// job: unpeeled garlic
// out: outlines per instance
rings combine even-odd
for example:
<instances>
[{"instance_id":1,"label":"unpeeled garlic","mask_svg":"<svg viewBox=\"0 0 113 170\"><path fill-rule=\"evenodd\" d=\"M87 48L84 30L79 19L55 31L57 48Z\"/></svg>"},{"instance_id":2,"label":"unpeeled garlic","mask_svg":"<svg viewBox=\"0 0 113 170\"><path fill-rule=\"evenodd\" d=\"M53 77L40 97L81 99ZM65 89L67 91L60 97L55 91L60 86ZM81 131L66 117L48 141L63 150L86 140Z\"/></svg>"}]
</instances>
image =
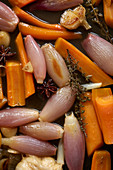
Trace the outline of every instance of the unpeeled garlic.
<instances>
[{"instance_id":1,"label":"unpeeled garlic","mask_svg":"<svg viewBox=\"0 0 113 170\"><path fill-rule=\"evenodd\" d=\"M60 20L60 24L66 28L72 30L72 29L76 29L80 26L84 26L86 30L90 29L91 27L88 23L85 16L85 8L81 5L72 10L70 9L66 10L62 15Z\"/></svg>"}]
</instances>

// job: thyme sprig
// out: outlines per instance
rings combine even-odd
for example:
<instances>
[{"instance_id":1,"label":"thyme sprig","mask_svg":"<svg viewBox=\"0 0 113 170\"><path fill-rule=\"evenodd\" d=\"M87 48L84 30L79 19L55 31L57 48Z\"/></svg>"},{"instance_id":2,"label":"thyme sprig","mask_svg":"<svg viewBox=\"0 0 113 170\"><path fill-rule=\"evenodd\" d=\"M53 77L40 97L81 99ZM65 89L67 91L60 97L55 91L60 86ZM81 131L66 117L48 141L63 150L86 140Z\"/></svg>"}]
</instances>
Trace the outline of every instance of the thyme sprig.
<instances>
[{"instance_id":1,"label":"thyme sprig","mask_svg":"<svg viewBox=\"0 0 113 170\"><path fill-rule=\"evenodd\" d=\"M86 9L86 15L87 19L91 19L92 21L93 22L97 24L100 28L101 33L105 38L106 40L113 44L113 38L109 31L109 29L105 22L102 12L101 14L98 8L99 7L94 7L93 3L92 5L92 0L84 0L84 6Z\"/></svg>"},{"instance_id":2,"label":"thyme sprig","mask_svg":"<svg viewBox=\"0 0 113 170\"><path fill-rule=\"evenodd\" d=\"M85 113L84 112L83 107L85 106L82 103L86 102L87 100L91 100L86 96L83 94L87 91L82 85L82 81L89 82L90 82L90 79L91 75L85 76L85 73L80 73L81 68L82 69L79 65L79 62L74 58L73 57L69 52L69 50L67 50L68 56L66 60L65 61L70 74L69 79L68 86L69 84L73 91L74 90L76 89L76 102L74 106L74 113L78 120L81 127L81 129L84 133L87 136L85 132L85 126L86 124L84 122L85 117L83 115L81 118L81 114Z\"/></svg>"}]
</instances>

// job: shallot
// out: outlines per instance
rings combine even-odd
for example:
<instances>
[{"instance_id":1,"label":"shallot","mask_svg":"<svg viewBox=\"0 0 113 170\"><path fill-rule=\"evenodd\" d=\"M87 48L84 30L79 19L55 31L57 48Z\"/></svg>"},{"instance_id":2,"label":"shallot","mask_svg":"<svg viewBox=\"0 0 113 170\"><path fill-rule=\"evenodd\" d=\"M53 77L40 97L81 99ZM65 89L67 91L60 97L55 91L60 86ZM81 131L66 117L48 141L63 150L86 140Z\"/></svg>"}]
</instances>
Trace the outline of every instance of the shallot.
<instances>
[{"instance_id":1,"label":"shallot","mask_svg":"<svg viewBox=\"0 0 113 170\"><path fill-rule=\"evenodd\" d=\"M110 75L113 76L113 45L104 39L95 34L89 33L88 37L82 42L82 45L84 49L92 60L105 72Z\"/></svg>"},{"instance_id":2,"label":"shallot","mask_svg":"<svg viewBox=\"0 0 113 170\"><path fill-rule=\"evenodd\" d=\"M15 127L23 125L27 123L29 123L38 119L39 114L38 110L25 108L13 108L9 109L5 109L0 111L0 127Z\"/></svg>"},{"instance_id":3,"label":"shallot","mask_svg":"<svg viewBox=\"0 0 113 170\"><path fill-rule=\"evenodd\" d=\"M61 55L59 54L51 44L46 44L41 47L41 48L44 54L46 62L47 68L48 73L50 76L59 87L62 87L66 85L67 82L68 84L69 78L69 72L68 70L65 62Z\"/></svg>"},{"instance_id":4,"label":"shallot","mask_svg":"<svg viewBox=\"0 0 113 170\"><path fill-rule=\"evenodd\" d=\"M26 154L41 156L51 156L56 154L56 147L55 147L47 142L45 141L41 141L31 137L27 136L14 136L10 138L2 138L2 144L8 146L13 149Z\"/></svg>"},{"instance_id":5,"label":"shallot","mask_svg":"<svg viewBox=\"0 0 113 170\"><path fill-rule=\"evenodd\" d=\"M66 86L60 89L52 96L51 97L47 102L42 110L40 114L40 118L42 121L51 122L57 119L62 116L71 108L74 103L76 96L75 90L73 89L69 86Z\"/></svg>"},{"instance_id":6,"label":"shallot","mask_svg":"<svg viewBox=\"0 0 113 170\"><path fill-rule=\"evenodd\" d=\"M77 119L74 115L73 112L72 114L68 116L66 115L64 127L64 152L67 165L69 169L70 170L83 170L83 166L85 155L85 139L83 133L81 131L79 123Z\"/></svg>"},{"instance_id":7,"label":"shallot","mask_svg":"<svg viewBox=\"0 0 113 170\"><path fill-rule=\"evenodd\" d=\"M5 4L1 2L0 3L0 30L9 32L13 32L16 28L17 24L18 24L19 20L15 13L13 12L11 8L10 8Z\"/></svg>"},{"instance_id":8,"label":"shallot","mask_svg":"<svg viewBox=\"0 0 113 170\"><path fill-rule=\"evenodd\" d=\"M37 82L38 83L42 84L44 79L45 79L46 75L46 66L45 59L43 53L41 49L37 43L31 35L27 35L25 39L25 45L28 57L31 62L31 63L33 67L34 75Z\"/></svg>"},{"instance_id":9,"label":"shallot","mask_svg":"<svg viewBox=\"0 0 113 170\"><path fill-rule=\"evenodd\" d=\"M38 1L31 5L30 4L30 9L31 11L34 10L38 9L39 10L55 11L59 11L69 8L74 7L78 5L83 3L83 0L38 0Z\"/></svg>"},{"instance_id":10,"label":"shallot","mask_svg":"<svg viewBox=\"0 0 113 170\"><path fill-rule=\"evenodd\" d=\"M63 129L59 125L46 122L34 122L23 126L21 126L19 131L24 134L28 135L41 140L52 140L61 138L63 134Z\"/></svg>"}]
</instances>

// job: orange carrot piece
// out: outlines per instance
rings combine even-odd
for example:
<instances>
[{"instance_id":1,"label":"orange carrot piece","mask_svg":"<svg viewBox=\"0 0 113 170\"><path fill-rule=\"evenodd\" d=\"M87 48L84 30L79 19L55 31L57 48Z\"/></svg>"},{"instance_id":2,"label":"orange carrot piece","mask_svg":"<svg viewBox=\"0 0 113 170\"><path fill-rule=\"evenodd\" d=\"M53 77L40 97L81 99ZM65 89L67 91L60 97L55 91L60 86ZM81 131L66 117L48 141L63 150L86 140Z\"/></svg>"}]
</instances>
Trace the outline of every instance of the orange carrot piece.
<instances>
[{"instance_id":1,"label":"orange carrot piece","mask_svg":"<svg viewBox=\"0 0 113 170\"><path fill-rule=\"evenodd\" d=\"M13 107L16 106L21 106L25 105L25 94L24 83L23 74L22 67L21 63L20 63L16 61L7 61L6 64L6 69L7 85L7 93L8 101L8 105Z\"/></svg>"},{"instance_id":2,"label":"orange carrot piece","mask_svg":"<svg viewBox=\"0 0 113 170\"><path fill-rule=\"evenodd\" d=\"M52 30L44 28L34 26L20 22L19 25L19 31L24 35L29 35L29 34L35 38L37 39L44 40L55 40L59 37L61 37L67 39L78 39L82 38L82 36L80 32L74 32L64 31Z\"/></svg>"},{"instance_id":3,"label":"orange carrot piece","mask_svg":"<svg viewBox=\"0 0 113 170\"><path fill-rule=\"evenodd\" d=\"M93 0L91 1L93 5L98 6L100 4L101 0Z\"/></svg>"},{"instance_id":4,"label":"orange carrot piece","mask_svg":"<svg viewBox=\"0 0 113 170\"><path fill-rule=\"evenodd\" d=\"M88 156L91 156L93 152L97 149L99 149L102 145L103 147L103 140L100 128L98 122L95 111L93 106L91 94L90 92L86 93L85 96L88 96L90 99L90 101L87 101L81 104L85 107L82 108L82 110L86 111L80 115L82 116L80 117L85 118L83 121L86 125L85 126L86 131L85 129L85 131L87 136L85 137L86 143L87 152Z\"/></svg>"},{"instance_id":5,"label":"orange carrot piece","mask_svg":"<svg viewBox=\"0 0 113 170\"><path fill-rule=\"evenodd\" d=\"M34 2L35 1L37 0L8 0L12 6L17 6L21 8L29 4L30 3Z\"/></svg>"},{"instance_id":6,"label":"orange carrot piece","mask_svg":"<svg viewBox=\"0 0 113 170\"><path fill-rule=\"evenodd\" d=\"M2 78L0 76L0 99L3 99L3 93L2 82Z\"/></svg>"},{"instance_id":7,"label":"orange carrot piece","mask_svg":"<svg viewBox=\"0 0 113 170\"><path fill-rule=\"evenodd\" d=\"M105 97L97 97L96 100L96 104L97 112L98 112L101 123L102 135L103 133L104 142L107 144L113 144L113 95Z\"/></svg>"},{"instance_id":8,"label":"orange carrot piece","mask_svg":"<svg viewBox=\"0 0 113 170\"><path fill-rule=\"evenodd\" d=\"M35 93L35 87L34 83L33 76L31 73L25 72L24 71L24 75L25 89L25 96L26 98L30 96ZM20 60L21 61L23 68L28 62L28 60L26 52L24 46L22 37L21 33L19 33L16 39L16 43L19 54Z\"/></svg>"},{"instance_id":9,"label":"orange carrot piece","mask_svg":"<svg viewBox=\"0 0 113 170\"><path fill-rule=\"evenodd\" d=\"M96 106L96 98L99 97L105 97L111 95L112 95L112 93L111 88L101 88L97 89L92 89L92 99L93 103L96 113L100 127L102 130L101 123L98 112Z\"/></svg>"},{"instance_id":10,"label":"orange carrot piece","mask_svg":"<svg viewBox=\"0 0 113 170\"><path fill-rule=\"evenodd\" d=\"M44 22L37 18L32 15L29 14L23 10L16 6L13 8L13 10L16 14L22 21L27 22L30 24L34 24L33 25L49 29L58 30L67 30L65 28L58 24L51 24Z\"/></svg>"},{"instance_id":11,"label":"orange carrot piece","mask_svg":"<svg viewBox=\"0 0 113 170\"><path fill-rule=\"evenodd\" d=\"M0 110L7 102L7 98L5 97L2 98L4 99L0 99Z\"/></svg>"},{"instance_id":12,"label":"orange carrot piece","mask_svg":"<svg viewBox=\"0 0 113 170\"><path fill-rule=\"evenodd\" d=\"M91 170L111 170L111 157L109 152L105 150L101 150L99 151L95 151L93 156L92 161Z\"/></svg>"},{"instance_id":13,"label":"orange carrot piece","mask_svg":"<svg viewBox=\"0 0 113 170\"><path fill-rule=\"evenodd\" d=\"M107 0L103 0L104 13L104 17L106 24L112 28L113 28L113 3L111 3L110 7L108 2L107 4Z\"/></svg>"},{"instance_id":14,"label":"orange carrot piece","mask_svg":"<svg viewBox=\"0 0 113 170\"><path fill-rule=\"evenodd\" d=\"M93 76L89 79L93 82L97 83L101 82L103 87L104 86L105 86L113 84L113 79L110 77L105 73L94 63L85 55L74 46L70 43L64 39L62 38L58 38L56 42L55 43L55 48L62 56L63 57L66 59L68 56L67 50L69 50L69 52L73 58L72 59L74 63L79 62L78 65L78 66L82 68L79 71L83 73L85 73L86 77L87 75L91 75Z\"/></svg>"},{"instance_id":15,"label":"orange carrot piece","mask_svg":"<svg viewBox=\"0 0 113 170\"><path fill-rule=\"evenodd\" d=\"M107 7L110 7L113 1L113 0L105 0Z\"/></svg>"}]
</instances>

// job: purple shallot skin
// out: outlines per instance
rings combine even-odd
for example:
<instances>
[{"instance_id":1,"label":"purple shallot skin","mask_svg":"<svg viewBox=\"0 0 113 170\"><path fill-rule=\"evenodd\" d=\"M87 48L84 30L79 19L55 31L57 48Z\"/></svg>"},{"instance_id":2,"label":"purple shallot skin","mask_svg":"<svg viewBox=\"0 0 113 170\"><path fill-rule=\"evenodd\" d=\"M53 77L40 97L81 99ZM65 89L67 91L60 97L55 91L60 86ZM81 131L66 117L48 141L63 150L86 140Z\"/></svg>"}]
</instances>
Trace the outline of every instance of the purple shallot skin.
<instances>
[{"instance_id":1,"label":"purple shallot skin","mask_svg":"<svg viewBox=\"0 0 113 170\"><path fill-rule=\"evenodd\" d=\"M14 12L14 10L13 12L11 8L10 8L5 4L1 2L0 3L0 30L9 32L13 32L16 28L16 27L19 22L19 20L17 16Z\"/></svg>"},{"instance_id":2,"label":"purple shallot skin","mask_svg":"<svg viewBox=\"0 0 113 170\"><path fill-rule=\"evenodd\" d=\"M29 7L31 11L36 10L40 10L55 11L60 11L64 10L68 8L71 8L83 3L83 0L38 0L38 1L34 3Z\"/></svg>"},{"instance_id":3,"label":"purple shallot skin","mask_svg":"<svg viewBox=\"0 0 113 170\"><path fill-rule=\"evenodd\" d=\"M38 119L39 115L39 114L38 110L25 108L11 108L9 109L4 109L0 111L0 127L15 127L23 125L27 123L29 123L33 121L36 121Z\"/></svg>"},{"instance_id":4,"label":"purple shallot skin","mask_svg":"<svg viewBox=\"0 0 113 170\"><path fill-rule=\"evenodd\" d=\"M77 119L74 115L72 112L72 114L68 116L67 115L65 119L64 130L64 152L65 158L67 165L70 170L83 170L83 166L85 155L85 140L84 135L81 131L79 123Z\"/></svg>"},{"instance_id":5,"label":"purple shallot skin","mask_svg":"<svg viewBox=\"0 0 113 170\"><path fill-rule=\"evenodd\" d=\"M2 144L8 146L13 149L18 151L22 153L33 155L40 156L52 156L56 154L56 147L45 141L38 140L29 136L14 136L10 138L2 138Z\"/></svg>"},{"instance_id":6,"label":"purple shallot skin","mask_svg":"<svg viewBox=\"0 0 113 170\"><path fill-rule=\"evenodd\" d=\"M82 45L82 46L87 53L90 58L106 73L112 76L113 76L113 45L111 43L95 34L89 33L86 39L83 40Z\"/></svg>"}]
</instances>

